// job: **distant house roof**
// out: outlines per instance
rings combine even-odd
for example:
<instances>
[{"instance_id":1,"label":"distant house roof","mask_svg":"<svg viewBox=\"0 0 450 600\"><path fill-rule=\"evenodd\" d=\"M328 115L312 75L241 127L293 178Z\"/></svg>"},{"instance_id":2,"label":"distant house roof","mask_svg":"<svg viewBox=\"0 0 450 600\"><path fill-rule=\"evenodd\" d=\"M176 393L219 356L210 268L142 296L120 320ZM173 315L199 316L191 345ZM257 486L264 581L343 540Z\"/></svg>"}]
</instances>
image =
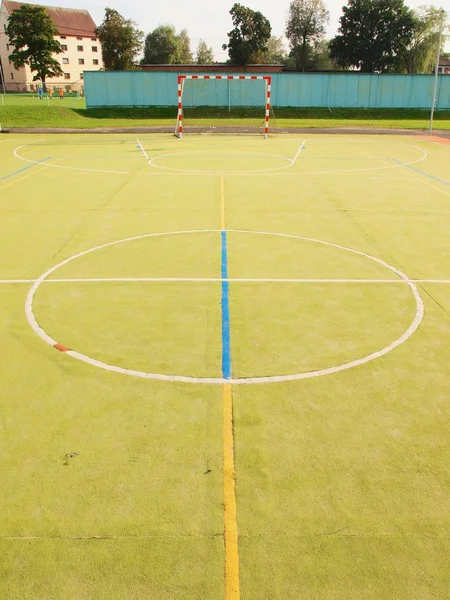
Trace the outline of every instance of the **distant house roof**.
<instances>
[{"instance_id":1,"label":"distant house roof","mask_svg":"<svg viewBox=\"0 0 450 600\"><path fill-rule=\"evenodd\" d=\"M440 57L439 62L439 66L448 67L450 67L450 60L447 59L443 57Z\"/></svg>"},{"instance_id":2,"label":"distant house roof","mask_svg":"<svg viewBox=\"0 0 450 600\"><path fill-rule=\"evenodd\" d=\"M83 10L45 6L44 7L52 20L60 35L65 35L87 37L96 37L95 33L96 25L91 16L87 10ZM24 4L29 3L17 2L8 0L4 0L4 4L9 14L18 9ZM31 5L38 6L36 4Z\"/></svg>"}]
</instances>

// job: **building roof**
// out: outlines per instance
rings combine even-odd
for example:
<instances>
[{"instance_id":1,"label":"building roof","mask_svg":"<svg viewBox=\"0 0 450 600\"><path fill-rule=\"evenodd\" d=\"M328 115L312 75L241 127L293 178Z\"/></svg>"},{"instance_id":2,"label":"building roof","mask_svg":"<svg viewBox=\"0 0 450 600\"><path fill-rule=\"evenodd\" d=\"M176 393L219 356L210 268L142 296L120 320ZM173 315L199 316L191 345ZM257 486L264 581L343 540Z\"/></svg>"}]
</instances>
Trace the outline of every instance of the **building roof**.
<instances>
[{"instance_id":1,"label":"building roof","mask_svg":"<svg viewBox=\"0 0 450 600\"><path fill-rule=\"evenodd\" d=\"M441 66L450 67L450 60L447 59L443 57L440 57L439 62L439 66Z\"/></svg>"},{"instance_id":2,"label":"building roof","mask_svg":"<svg viewBox=\"0 0 450 600\"><path fill-rule=\"evenodd\" d=\"M136 65L136 68L143 71L165 71L183 73L193 72L196 73L240 73L277 73L282 71L283 67L281 64L260 64L241 66L232 65L225 63L215 63L207 65L202 65L190 64L184 65L178 64L140 65Z\"/></svg>"},{"instance_id":3,"label":"building roof","mask_svg":"<svg viewBox=\"0 0 450 600\"><path fill-rule=\"evenodd\" d=\"M60 35L65 35L87 37L96 37L95 33L96 25L88 11L84 10L55 7L48 6L44 6L57 29ZM18 9L24 4L29 3L2 0L9 14ZM34 6L39 6L33 3Z\"/></svg>"}]
</instances>

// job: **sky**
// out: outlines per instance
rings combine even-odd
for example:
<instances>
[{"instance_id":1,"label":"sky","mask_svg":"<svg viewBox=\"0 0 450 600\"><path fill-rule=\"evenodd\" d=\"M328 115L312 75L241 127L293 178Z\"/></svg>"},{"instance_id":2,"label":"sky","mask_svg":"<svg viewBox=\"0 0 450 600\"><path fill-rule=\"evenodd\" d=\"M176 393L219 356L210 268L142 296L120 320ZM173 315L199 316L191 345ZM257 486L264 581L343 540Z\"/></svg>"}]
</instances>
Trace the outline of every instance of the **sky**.
<instances>
[{"instance_id":1,"label":"sky","mask_svg":"<svg viewBox=\"0 0 450 600\"><path fill-rule=\"evenodd\" d=\"M38 3L55 6L84 9L88 10L96 23L100 25L104 16L105 6L115 9L126 18L132 19L146 35L159 25L168 23L174 25L177 32L186 27L191 41L191 49L194 53L200 39L202 39L212 48L217 61L226 61L228 57L227 51L222 51L221 45L228 42L227 32L233 28L229 11L236 0L168 0L162 3L145 0L37 0ZM283 36L289 8L290 0L240 0L240 3L254 10L258 10L271 22L273 36ZM333 37L336 33L345 0L324 0L330 14L330 23L327 29L327 37ZM450 15L450 0L406 0L405 4L413 9L425 4L432 4L445 9ZM450 44L446 44L446 50L450 50Z\"/></svg>"}]
</instances>

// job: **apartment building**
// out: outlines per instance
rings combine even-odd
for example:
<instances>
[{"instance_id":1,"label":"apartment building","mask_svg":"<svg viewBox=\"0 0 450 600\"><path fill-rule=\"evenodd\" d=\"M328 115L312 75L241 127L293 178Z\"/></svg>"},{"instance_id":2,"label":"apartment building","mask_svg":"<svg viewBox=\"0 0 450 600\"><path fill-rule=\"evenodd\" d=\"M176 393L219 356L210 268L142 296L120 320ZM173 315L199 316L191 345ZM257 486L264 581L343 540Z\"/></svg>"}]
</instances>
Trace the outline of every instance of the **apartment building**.
<instances>
[{"instance_id":1,"label":"apartment building","mask_svg":"<svg viewBox=\"0 0 450 600\"><path fill-rule=\"evenodd\" d=\"M103 68L101 46L95 32L96 26L88 11L82 10L45 6L47 12L59 33L56 37L63 47L63 53L55 55L63 71L63 76L47 79L46 83L49 87L79 90L83 85L83 71L99 70ZM10 14L24 3L6 0L2 0L0 14L0 59L6 90L11 92L34 91L41 83L32 81L34 73L28 65L16 70L8 57L12 50L8 37L5 31Z\"/></svg>"}]
</instances>

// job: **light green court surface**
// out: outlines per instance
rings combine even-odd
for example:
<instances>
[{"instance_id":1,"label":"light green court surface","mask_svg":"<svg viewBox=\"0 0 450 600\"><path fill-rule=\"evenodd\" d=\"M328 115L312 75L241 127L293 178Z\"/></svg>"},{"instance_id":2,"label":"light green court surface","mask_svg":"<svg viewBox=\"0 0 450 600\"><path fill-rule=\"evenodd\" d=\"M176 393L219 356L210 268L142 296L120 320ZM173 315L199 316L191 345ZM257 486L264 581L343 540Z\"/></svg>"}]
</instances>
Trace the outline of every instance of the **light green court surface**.
<instances>
[{"instance_id":1,"label":"light green court surface","mask_svg":"<svg viewBox=\"0 0 450 600\"><path fill-rule=\"evenodd\" d=\"M1 600L441 600L450 598L449 496L450 284L450 145L426 137L310 135L268 138L149 135L4 135L0 137L0 473L0 596ZM226 228L231 348L235 495L237 513L239 592L226 582L224 529L224 435L222 369L223 351L223 224ZM108 370L52 348L45 336L92 361L145 375L140 377ZM171 377L192 378L198 382L170 381ZM41 329L33 332L30 312Z\"/></svg>"}]
</instances>

